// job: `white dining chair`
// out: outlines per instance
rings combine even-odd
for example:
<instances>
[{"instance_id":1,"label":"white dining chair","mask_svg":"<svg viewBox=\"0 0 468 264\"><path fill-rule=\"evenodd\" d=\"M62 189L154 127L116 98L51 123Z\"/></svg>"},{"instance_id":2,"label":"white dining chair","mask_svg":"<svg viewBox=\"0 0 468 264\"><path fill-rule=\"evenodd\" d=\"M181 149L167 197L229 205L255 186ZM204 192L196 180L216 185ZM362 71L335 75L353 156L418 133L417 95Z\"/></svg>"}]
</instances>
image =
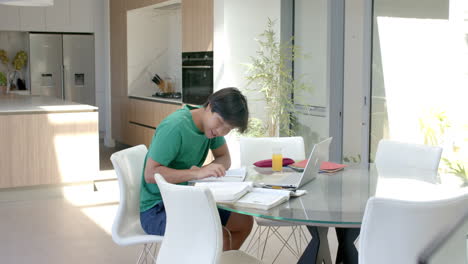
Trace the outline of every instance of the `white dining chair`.
<instances>
[{"instance_id":1,"label":"white dining chair","mask_svg":"<svg viewBox=\"0 0 468 264\"><path fill-rule=\"evenodd\" d=\"M155 178L161 192L165 207L167 216L167 221L164 239L159 252L156 263L161 264L171 264L175 263L182 264L229 264L240 263L251 264L262 263L261 261L241 251L233 250L223 252L223 240L222 227L219 215L215 201L211 192L208 188L202 187L178 185L169 183L159 174L155 174Z\"/></svg>"},{"instance_id":2,"label":"white dining chair","mask_svg":"<svg viewBox=\"0 0 468 264\"><path fill-rule=\"evenodd\" d=\"M302 252L302 241L306 237L304 232L300 225L257 217L255 217L257 227L254 231L247 245L246 250L251 253L257 248L257 257L263 259L266 248L270 237L274 236L279 240L282 245L281 249L277 253L272 263L274 263L285 247L294 255L299 258ZM305 154L304 141L302 137L261 137L257 138L251 137L240 137L240 154L241 166L249 166L258 161L272 158L272 147L282 147L282 156L298 161L305 159ZM286 237L282 235L279 228L291 228ZM291 246L290 241L294 241Z\"/></svg>"},{"instance_id":3,"label":"white dining chair","mask_svg":"<svg viewBox=\"0 0 468 264\"><path fill-rule=\"evenodd\" d=\"M407 178L435 183L437 182L437 172L442 152L442 148L437 146L432 146L417 144L400 142L391 140L381 140L378 145L375 160L376 166L380 174L393 175L403 175ZM420 171L425 171L425 173L420 173Z\"/></svg>"},{"instance_id":4,"label":"white dining chair","mask_svg":"<svg viewBox=\"0 0 468 264\"><path fill-rule=\"evenodd\" d=\"M144 263L149 257L154 262L158 244L163 241L163 236L149 235L142 229L140 222L140 212L139 208L140 200L140 188L142 177L143 166L147 149L145 145L139 145L112 154L111 160L117 176L120 192L120 201L116 215L112 227L112 237L114 242L121 246L128 246L132 245L143 244L143 248L138 258L137 263Z\"/></svg>"},{"instance_id":5,"label":"white dining chair","mask_svg":"<svg viewBox=\"0 0 468 264\"><path fill-rule=\"evenodd\" d=\"M420 253L436 234L468 212L468 193L466 190L458 195L452 197L434 200L418 201L408 201L377 197L370 198L367 203L360 233L359 258L359 264L392 264L396 263L403 264L415 264Z\"/></svg>"},{"instance_id":6,"label":"white dining chair","mask_svg":"<svg viewBox=\"0 0 468 264\"><path fill-rule=\"evenodd\" d=\"M468 260L468 245L467 241L468 235L468 211L466 214L458 219L454 219L452 222L447 224L444 229L439 231L427 244L418 257L418 264L444 264L448 263L453 264L466 264Z\"/></svg>"}]
</instances>

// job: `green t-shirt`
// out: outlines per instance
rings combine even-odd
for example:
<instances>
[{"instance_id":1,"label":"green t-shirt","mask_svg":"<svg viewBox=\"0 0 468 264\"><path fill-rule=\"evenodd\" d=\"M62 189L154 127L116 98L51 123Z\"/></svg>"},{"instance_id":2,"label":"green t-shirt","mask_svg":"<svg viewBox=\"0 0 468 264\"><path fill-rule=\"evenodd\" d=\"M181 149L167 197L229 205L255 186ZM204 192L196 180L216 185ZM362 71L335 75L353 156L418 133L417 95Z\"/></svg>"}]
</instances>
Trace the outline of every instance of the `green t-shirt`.
<instances>
[{"instance_id":1,"label":"green t-shirt","mask_svg":"<svg viewBox=\"0 0 468 264\"><path fill-rule=\"evenodd\" d=\"M222 137L216 137L212 139L208 139L203 132L198 129L192 119L191 108L186 106L170 115L163 120L157 128L147 154L145 158L140 191L140 211L143 212L149 209L162 200L159 188L156 184L145 183L144 172L148 157L161 164L167 167L180 170L189 169L193 166L202 166L206 158L209 149L216 149L225 144L225 139ZM186 182L180 184L186 185Z\"/></svg>"}]
</instances>

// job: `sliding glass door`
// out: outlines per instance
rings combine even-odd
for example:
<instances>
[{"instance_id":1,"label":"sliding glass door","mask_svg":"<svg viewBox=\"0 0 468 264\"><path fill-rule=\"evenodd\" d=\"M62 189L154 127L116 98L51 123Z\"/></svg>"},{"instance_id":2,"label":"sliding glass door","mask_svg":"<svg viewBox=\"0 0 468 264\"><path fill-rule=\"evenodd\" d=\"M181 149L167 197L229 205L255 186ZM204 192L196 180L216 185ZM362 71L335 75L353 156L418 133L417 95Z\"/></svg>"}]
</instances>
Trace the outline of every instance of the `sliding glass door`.
<instances>
[{"instance_id":1,"label":"sliding glass door","mask_svg":"<svg viewBox=\"0 0 468 264\"><path fill-rule=\"evenodd\" d=\"M371 125L369 136L370 144L370 161L373 161L379 140L385 138L400 141L442 146L444 148L443 157L440 167L444 172L453 172L457 170L459 174L467 174L461 169L468 166L468 105L466 101L468 97L468 12L466 0L416 0L404 1L374 0L373 18L372 59L372 96L370 117Z\"/></svg>"},{"instance_id":2,"label":"sliding glass door","mask_svg":"<svg viewBox=\"0 0 468 264\"><path fill-rule=\"evenodd\" d=\"M466 179L468 169L468 105L466 101L468 92L468 0L413 0L405 1L383 0L354 0L347 2L345 36L344 133L343 151L344 161L364 164L373 163L379 140L385 139L439 146L444 148L440 169L441 173L452 173ZM354 16L354 20L349 19Z\"/></svg>"}]
</instances>

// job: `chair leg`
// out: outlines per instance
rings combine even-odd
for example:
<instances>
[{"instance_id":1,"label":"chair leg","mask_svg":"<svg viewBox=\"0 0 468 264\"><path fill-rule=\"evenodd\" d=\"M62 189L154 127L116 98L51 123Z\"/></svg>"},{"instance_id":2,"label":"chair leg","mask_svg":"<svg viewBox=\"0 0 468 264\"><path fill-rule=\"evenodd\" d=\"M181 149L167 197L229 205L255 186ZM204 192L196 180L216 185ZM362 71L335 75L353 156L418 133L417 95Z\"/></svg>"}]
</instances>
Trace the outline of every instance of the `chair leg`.
<instances>
[{"instance_id":1,"label":"chair leg","mask_svg":"<svg viewBox=\"0 0 468 264\"><path fill-rule=\"evenodd\" d=\"M292 253L297 257L298 255L294 249L290 246L288 242L293 234L293 232L290 233L287 239L286 239L278 232L279 227L275 228L277 229L273 228L275 236L283 243L283 247L285 247Z\"/></svg>"},{"instance_id":2,"label":"chair leg","mask_svg":"<svg viewBox=\"0 0 468 264\"><path fill-rule=\"evenodd\" d=\"M144 264L148 263L148 257L150 257L150 263L154 263L156 260L157 253L156 255L159 245L158 243L154 243L148 244L144 243L143 248L140 253L139 257L136 263L139 264L146 263ZM153 248L154 246L154 250Z\"/></svg>"},{"instance_id":3,"label":"chair leg","mask_svg":"<svg viewBox=\"0 0 468 264\"><path fill-rule=\"evenodd\" d=\"M262 261L264 256L264 255L268 239L269 236L268 236L270 229L270 227L267 227L267 233L265 241L262 252L261 259ZM260 240L260 237L259 238Z\"/></svg>"},{"instance_id":4,"label":"chair leg","mask_svg":"<svg viewBox=\"0 0 468 264\"><path fill-rule=\"evenodd\" d=\"M253 233L245 250L247 252L252 254L257 246L256 252L257 250L256 256L260 259L264 259L265 254L268 241L272 236L276 237L283 245L276 255L272 263L275 263L282 251L286 248L298 259L302 251L302 245L308 245L308 238L302 226L291 226L291 233L285 238L280 232L281 227L275 226L271 226L265 227L257 226ZM290 241L294 240L294 242Z\"/></svg>"},{"instance_id":5,"label":"chair leg","mask_svg":"<svg viewBox=\"0 0 468 264\"><path fill-rule=\"evenodd\" d=\"M232 250L232 236L230 230L223 226L223 229L226 230L227 234L228 234L229 244L229 250Z\"/></svg>"},{"instance_id":6,"label":"chair leg","mask_svg":"<svg viewBox=\"0 0 468 264\"><path fill-rule=\"evenodd\" d=\"M256 234L259 229L259 226L257 226L250 238L245 250L247 252L249 252L253 247L252 241L254 240ZM250 245L252 244L252 246Z\"/></svg>"},{"instance_id":7,"label":"chair leg","mask_svg":"<svg viewBox=\"0 0 468 264\"><path fill-rule=\"evenodd\" d=\"M140 262L141 260L143 255L146 251L146 244L147 246L146 242L143 246L143 248L140 253L140 254L136 263L138 264L142 263Z\"/></svg>"}]
</instances>

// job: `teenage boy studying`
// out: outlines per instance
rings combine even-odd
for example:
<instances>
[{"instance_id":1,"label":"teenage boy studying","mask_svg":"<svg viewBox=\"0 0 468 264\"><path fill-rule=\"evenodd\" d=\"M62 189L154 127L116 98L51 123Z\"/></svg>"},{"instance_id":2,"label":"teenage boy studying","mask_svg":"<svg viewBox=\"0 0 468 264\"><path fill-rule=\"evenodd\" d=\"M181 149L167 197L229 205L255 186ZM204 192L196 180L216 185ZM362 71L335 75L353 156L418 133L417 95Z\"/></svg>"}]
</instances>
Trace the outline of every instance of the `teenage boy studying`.
<instances>
[{"instance_id":1,"label":"teenage boy studying","mask_svg":"<svg viewBox=\"0 0 468 264\"><path fill-rule=\"evenodd\" d=\"M146 233L156 235L164 235L166 224L166 214L162 198L154 177L155 172L161 174L169 183L186 185L188 181L206 178L211 176L222 177L231 164L230 154L224 137L233 129L237 128L241 133L245 131L247 127L249 113L246 99L237 88L224 88L212 94L202 107L192 107L187 105L173 113L163 120L157 128L146 156L142 176L142 182L140 192L140 222ZM251 231L253 223L252 217L218 209L223 227L224 250L238 250ZM202 166L210 149L215 159L210 163ZM186 224L190 225L189 217Z\"/></svg>"}]
</instances>

